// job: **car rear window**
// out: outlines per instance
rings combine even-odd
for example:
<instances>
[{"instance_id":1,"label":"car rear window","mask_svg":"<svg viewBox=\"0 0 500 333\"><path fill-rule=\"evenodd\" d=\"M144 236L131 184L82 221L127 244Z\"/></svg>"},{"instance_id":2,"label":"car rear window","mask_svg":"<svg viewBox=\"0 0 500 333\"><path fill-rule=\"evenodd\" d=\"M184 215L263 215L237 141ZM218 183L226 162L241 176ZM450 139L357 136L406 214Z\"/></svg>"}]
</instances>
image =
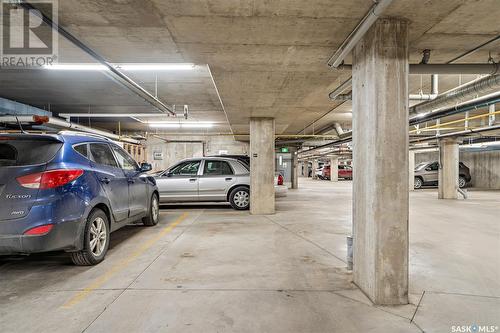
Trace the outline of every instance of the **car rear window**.
<instances>
[{"instance_id":1,"label":"car rear window","mask_svg":"<svg viewBox=\"0 0 500 333\"><path fill-rule=\"evenodd\" d=\"M53 158L62 145L62 143L58 142L42 140L8 140L0 142L0 166L21 166L48 163Z\"/></svg>"}]
</instances>

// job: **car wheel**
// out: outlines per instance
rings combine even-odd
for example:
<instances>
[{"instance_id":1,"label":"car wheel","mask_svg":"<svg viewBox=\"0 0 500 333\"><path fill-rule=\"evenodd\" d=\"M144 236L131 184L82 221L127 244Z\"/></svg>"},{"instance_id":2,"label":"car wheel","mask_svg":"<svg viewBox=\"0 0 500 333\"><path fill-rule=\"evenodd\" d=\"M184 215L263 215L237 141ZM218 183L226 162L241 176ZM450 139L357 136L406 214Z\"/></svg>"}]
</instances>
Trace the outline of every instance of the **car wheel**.
<instances>
[{"instance_id":1,"label":"car wheel","mask_svg":"<svg viewBox=\"0 0 500 333\"><path fill-rule=\"evenodd\" d=\"M466 181L464 177L459 177L459 188L463 188L465 187L467 182Z\"/></svg>"},{"instance_id":2,"label":"car wheel","mask_svg":"<svg viewBox=\"0 0 500 333\"><path fill-rule=\"evenodd\" d=\"M246 187L237 187L231 191L229 198L229 201L232 207L237 210L245 210L249 209L250 203L250 196L249 189Z\"/></svg>"},{"instance_id":3,"label":"car wheel","mask_svg":"<svg viewBox=\"0 0 500 333\"><path fill-rule=\"evenodd\" d=\"M105 213L99 209L93 209L87 219L83 235L83 250L71 253L71 258L74 264L84 266L95 265L103 261L108 249L109 245L110 232L109 231L109 220Z\"/></svg>"},{"instance_id":4,"label":"car wheel","mask_svg":"<svg viewBox=\"0 0 500 333\"><path fill-rule=\"evenodd\" d=\"M420 189L422 187L423 183L421 178L419 177L415 177L414 182L414 189Z\"/></svg>"},{"instance_id":5,"label":"car wheel","mask_svg":"<svg viewBox=\"0 0 500 333\"><path fill-rule=\"evenodd\" d=\"M143 224L146 226L153 226L158 224L159 218L159 204L158 195L154 192L150 201L150 206L149 211L147 216L143 218Z\"/></svg>"}]
</instances>

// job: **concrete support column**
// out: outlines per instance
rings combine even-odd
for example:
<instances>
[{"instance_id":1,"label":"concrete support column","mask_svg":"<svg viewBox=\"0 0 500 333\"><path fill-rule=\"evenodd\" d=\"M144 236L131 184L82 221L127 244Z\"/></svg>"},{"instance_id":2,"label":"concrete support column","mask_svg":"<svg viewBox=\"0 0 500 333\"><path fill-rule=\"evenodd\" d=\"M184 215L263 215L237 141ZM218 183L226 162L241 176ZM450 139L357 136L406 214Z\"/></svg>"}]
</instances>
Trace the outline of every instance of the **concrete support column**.
<instances>
[{"instance_id":1,"label":"concrete support column","mask_svg":"<svg viewBox=\"0 0 500 333\"><path fill-rule=\"evenodd\" d=\"M250 176L250 213L257 215L275 214L275 195L274 184L275 162L275 124L273 118L250 118L250 161L251 165Z\"/></svg>"},{"instance_id":2,"label":"concrete support column","mask_svg":"<svg viewBox=\"0 0 500 333\"><path fill-rule=\"evenodd\" d=\"M414 191L414 182L415 158L415 151L410 150L408 156L409 156L408 161L409 178L408 176L409 183L409 191Z\"/></svg>"},{"instance_id":3,"label":"concrete support column","mask_svg":"<svg viewBox=\"0 0 500 333\"><path fill-rule=\"evenodd\" d=\"M314 159L312 163L312 179L318 179L318 177L316 173L317 168L318 170L319 164L317 159Z\"/></svg>"},{"instance_id":4,"label":"concrete support column","mask_svg":"<svg viewBox=\"0 0 500 333\"><path fill-rule=\"evenodd\" d=\"M337 182L338 180L338 156L332 155L334 156L330 156L330 180L334 182Z\"/></svg>"},{"instance_id":5,"label":"concrete support column","mask_svg":"<svg viewBox=\"0 0 500 333\"><path fill-rule=\"evenodd\" d=\"M298 189L298 185L299 167L300 167L298 161L297 149L296 148L292 148L289 150L291 154L291 161L292 165L291 172L291 184L292 182L291 188L294 189Z\"/></svg>"},{"instance_id":6,"label":"concrete support column","mask_svg":"<svg viewBox=\"0 0 500 333\"><path fill-rule=\"evenodd\" d=\"M438 183L439 181L438 190L438 199L458 199L459 173L459 145L457 140L452 138L447 139L443 139L439 141L439 155L440 159L439 164Z\"/></svg>"},{"instance_id":7,"label":"concrete support column","mask_svg":"<svg viewBox=\"0 0 500 333\"><path fill-rule=\"evenodd\" d=\"M374 303L391 305L408 303L408 218L409 214L408 155L409 146L408 131L408 22L400 19L379 19L368 31L356 46L353 52L353 170L353 193L354 281Z\"/></svg>"}]
</instances>

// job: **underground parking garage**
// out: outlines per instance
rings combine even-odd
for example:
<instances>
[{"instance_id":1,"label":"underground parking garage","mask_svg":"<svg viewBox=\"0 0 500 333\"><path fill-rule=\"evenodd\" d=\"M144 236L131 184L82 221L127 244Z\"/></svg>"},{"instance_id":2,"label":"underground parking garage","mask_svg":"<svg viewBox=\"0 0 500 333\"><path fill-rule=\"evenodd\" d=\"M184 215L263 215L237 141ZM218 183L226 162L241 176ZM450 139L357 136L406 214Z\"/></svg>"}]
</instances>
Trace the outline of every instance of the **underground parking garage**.
<instances>
[{"instance_id":1,"label":"underground parking garage","mask_svg":"<svg viewBox=\"0 0 500 333\"><path fill-rule=\"evenodd\" d=\"M498 21L500 8L495 0L453 1L368 0L319 2L287 1L133 1L57 0L3 1L1 6L0 93L0 332L499 332L500 320L500 40Z\"/></svg>"}]
</instances>

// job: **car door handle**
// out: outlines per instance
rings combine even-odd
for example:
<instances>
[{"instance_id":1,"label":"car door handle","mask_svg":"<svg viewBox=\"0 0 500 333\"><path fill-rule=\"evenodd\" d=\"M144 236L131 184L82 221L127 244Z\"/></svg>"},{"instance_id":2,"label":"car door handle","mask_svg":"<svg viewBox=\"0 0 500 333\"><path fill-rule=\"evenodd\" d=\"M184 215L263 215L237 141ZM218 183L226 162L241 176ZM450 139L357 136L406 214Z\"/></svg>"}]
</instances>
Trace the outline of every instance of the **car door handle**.
<instances>
[{"instance_id":1,"label":"car door handle","mask_svg":"<svg viewBox=\"0 0 500 333\"><path fill-rule=\"evenodd\" d=\"M109 184L111 180L109 178L105 177L103 178L100 179L100 180L102 183Z\"/></svg>"},{"instance_id":2,"label":"car door handle","mask_svg":"<svg viewBox=\"0 0 500 333\"><path fill-rule=\"evenodd\" d=\"M189 179L190 182L194 182L198 179L195 178L193 179Z\"/></svg>"},{"instance_id":3,"label":"car door handle","mask_svg":"<svg viewBox=\"0 0 500 333\"><path fill-rule=\"evenodd\" d=\"M234 178L225 178L225 181L230 181Z\"/></svg>"}]
</instances>

